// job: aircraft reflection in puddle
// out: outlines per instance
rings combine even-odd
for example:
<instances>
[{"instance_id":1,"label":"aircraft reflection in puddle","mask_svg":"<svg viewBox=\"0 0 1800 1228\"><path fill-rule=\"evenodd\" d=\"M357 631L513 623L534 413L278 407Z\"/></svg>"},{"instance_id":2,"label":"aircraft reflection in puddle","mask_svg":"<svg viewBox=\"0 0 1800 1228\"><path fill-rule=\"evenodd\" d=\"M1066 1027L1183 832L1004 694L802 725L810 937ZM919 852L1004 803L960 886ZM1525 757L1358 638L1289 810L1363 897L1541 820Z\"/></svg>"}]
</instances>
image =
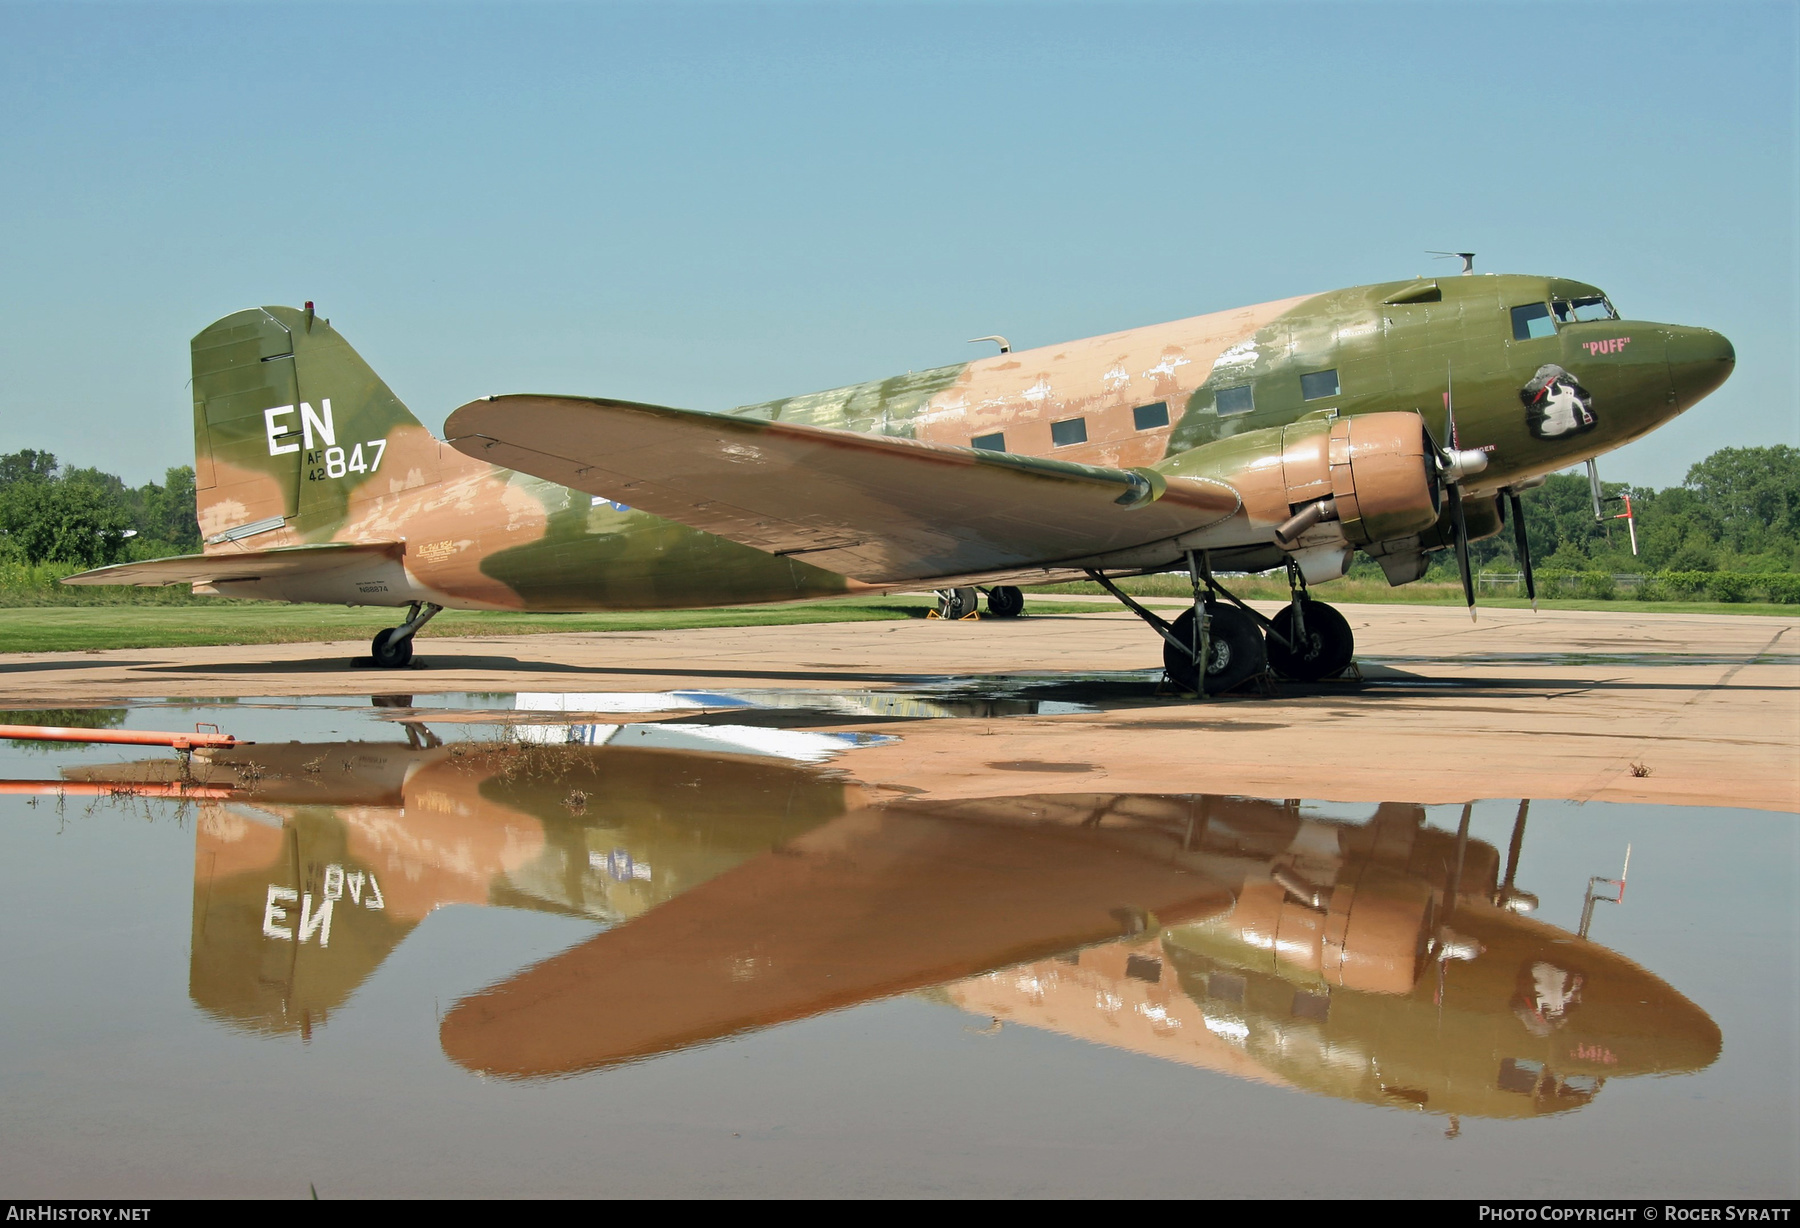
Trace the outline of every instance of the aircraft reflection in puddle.
<instances>
[{"instance_id":1,"label":"aircraft reflection in puddle","mask_svg":"<svg viewBox=\"0 0 1800 1228\"><path fill-rule=\"evenodd\" d=\"M442 744L415 725L414 746L361 743L258 745L216 754L197 774L230 797L199 802L189 994L209 1015L240 1028L311 1035L431 909L452 903L510 906L584 916L610 924L606 931L456 1004L440 1025L444 1052L471 1071L525 1079L596 1070L895 993L922 989L965 1010L1198 1067L1359 1101L1473 1116L1530 1116L1580 1107L1611 1077L1699 1070L1717 1058L1721 1035L1706 1013L1640 966L1588 940L1518 914L1531 898L1512 887L1524 807L1504 880L1492 845L1427 826L1422 807L1385 805L1362 824L1310 819L1294 803L1193 795L1047 795L948 801L901 800L803 766L813 747L710 742L704 755L677 748L686 732L649 726L613 726L610 745ZM170 763L68 770L88 781L166 781ZM667 740L663 749L633 743L636 729Z\"/></svg>"}]
</instances>

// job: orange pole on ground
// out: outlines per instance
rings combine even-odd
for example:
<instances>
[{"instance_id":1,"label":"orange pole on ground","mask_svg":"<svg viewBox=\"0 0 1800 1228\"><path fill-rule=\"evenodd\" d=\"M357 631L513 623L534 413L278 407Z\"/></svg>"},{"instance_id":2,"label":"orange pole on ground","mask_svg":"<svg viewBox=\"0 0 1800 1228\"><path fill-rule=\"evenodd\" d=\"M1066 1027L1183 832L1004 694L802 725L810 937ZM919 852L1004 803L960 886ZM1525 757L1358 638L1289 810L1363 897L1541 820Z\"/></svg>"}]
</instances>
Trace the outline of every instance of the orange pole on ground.
<instances>
[{"instance_id":1,"label":"orange pole on ground","mask_svg":"<svg viewBox=\"0 0 1800 1228\"><path fill-rule=\"evenodd\" d=\"M172 732L114 729L69 728L21 725L0 725L0 739L167 746L180 750L200 748L230 748L239 744L235 736L216 732Z\"/></svg>"},{"instance_id":2,"label":"orange pole on ground","mask_svg":"<svg viewBox=\"0 0 1800 1228\"><path fill-rule=\"evenodd\" d=\"M226 799L236 796L234 790L218 786L186 785L176 782L147 782L139 783L74 781L0 780L0 796L129 796L153 798L181 798Z\"/></svg>"}]
</instances>

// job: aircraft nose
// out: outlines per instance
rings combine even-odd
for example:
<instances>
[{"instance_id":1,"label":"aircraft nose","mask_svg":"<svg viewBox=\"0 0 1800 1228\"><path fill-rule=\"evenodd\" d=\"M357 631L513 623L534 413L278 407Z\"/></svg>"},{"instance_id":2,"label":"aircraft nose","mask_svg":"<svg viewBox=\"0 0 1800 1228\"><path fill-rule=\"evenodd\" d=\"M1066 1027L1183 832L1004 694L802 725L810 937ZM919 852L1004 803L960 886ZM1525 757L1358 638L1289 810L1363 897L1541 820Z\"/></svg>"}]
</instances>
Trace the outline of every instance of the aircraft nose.
<instances>
[{"instance_id":1,"label":"aircraft nose","mask_svg":"<svg viewBox=\"0 0 1800 1228\"><path fill-rule=\"evenodd\" d=\"M1676 327L1668 330L1665 353L1675 397L1682 408L1688 407L1723 384L1735 367L1735 350L1729 340L1718 332L1703 328Z\"/></svg>"},{"instance_id":2,"label":"aircraft nose","mask_svg":"<svg viewBox=\"0 0 1800 1228\"><path fill-rule=\"evenodd\" d=\"M1722 1030L1705 1010L1650 974L1634 967L1628 974L1605 985L1591 984L1598 1016L1592 1025L1597 1044L1606 1051L1605 1064L1592 1072L1619 1076L1689 1073L1705 1069L1717 1060L1722 1050Z\"/></svg>"}]
</instances>

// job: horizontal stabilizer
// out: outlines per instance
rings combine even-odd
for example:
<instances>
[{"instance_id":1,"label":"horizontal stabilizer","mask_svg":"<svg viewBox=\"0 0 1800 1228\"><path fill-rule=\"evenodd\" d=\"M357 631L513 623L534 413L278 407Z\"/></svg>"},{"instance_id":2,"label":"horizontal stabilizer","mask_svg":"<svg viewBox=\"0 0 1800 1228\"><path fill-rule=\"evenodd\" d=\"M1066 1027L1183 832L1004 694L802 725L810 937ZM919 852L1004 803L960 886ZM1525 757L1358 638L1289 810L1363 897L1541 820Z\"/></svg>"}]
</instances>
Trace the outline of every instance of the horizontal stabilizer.
<instances>
[{"instance_id":1,"label":"horizontal stabilizer","mask_svg":"<svg viewBox=\"0 0 1800 1228\"><path fill-rule=\"evenodd\" d=\"M1076 564L1099 555L1159 543L1230 517L1240 505L1237 493L1224 483L1165 477L1147 469L1121 470L808 426L599 399L514 394L470 403L453 413L445 426L451 444L470 456L603 497L740 543L875 584L997 574L1019 568Z\"/></svg>"},{"instance_id":2,"label":"horizontal stabilizer","mask_svg":"<svg viewBox=\"0 0 1800 1228\"><path fill-rule=\"evenodd\" d=\"M183 583L239 582L318 574L380 558L400 559L405 549L402 542L348 543L332 542L253 551L226 550L213 553L185 555L104 567L69 576L61 582L73 585L123 585L149 587Z\"/></svg>"}]
</instances>

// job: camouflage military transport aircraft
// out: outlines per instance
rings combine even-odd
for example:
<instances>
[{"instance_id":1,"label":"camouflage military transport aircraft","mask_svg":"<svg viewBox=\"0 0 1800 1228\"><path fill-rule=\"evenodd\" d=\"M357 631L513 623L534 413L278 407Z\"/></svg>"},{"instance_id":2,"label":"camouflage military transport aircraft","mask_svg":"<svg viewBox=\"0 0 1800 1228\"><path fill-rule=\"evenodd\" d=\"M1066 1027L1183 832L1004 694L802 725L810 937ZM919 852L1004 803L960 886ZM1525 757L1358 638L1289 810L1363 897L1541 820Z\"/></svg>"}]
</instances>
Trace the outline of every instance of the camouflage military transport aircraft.
<instances>
[{"instance_id":1,"label":"camouflage military transport aircraft","mask_svg":"<svg viewBox=\"0 0 1800 1228\"><path fill-rule=\"evenodd\" d=\"M1395 585L1421 577L1430 551L1456 549L1472 607L1466 543L1501 531L1509 515L1524 550L1519 494L1549 474L1643 436L1721 385L1736 361L1730 342L1713 330L1621 320L1602 290L1562 278L1484 274L1389 283L1294 298L1025 351L833 390L714 413L570 396L504 395L461 406L436 440L313 307L248 309L215 322L192 341L200 555L112 566L70 578L75 584L193 584L197 592L275 600L410 607L405 622L375 636L376 663L405 666L414 633L442 608L563 611L697 607L937 588L948 616L972 612L979 587L996 616L1020 612L1019 584L1092 576L1163 637L1165 665L1182 684L1222 692L1270 666L1293 679L1330 677L1351 661L1350 626L1307 588L1343 575L1357 549L1375 558ZM1112 582L1122 576L1176 570L1192 576L1196 606L1171 625L1135 605ZM1235 601L1213 573L1287 568L1294 600L1271 620Z\"/></svg>"}]
</instances>

